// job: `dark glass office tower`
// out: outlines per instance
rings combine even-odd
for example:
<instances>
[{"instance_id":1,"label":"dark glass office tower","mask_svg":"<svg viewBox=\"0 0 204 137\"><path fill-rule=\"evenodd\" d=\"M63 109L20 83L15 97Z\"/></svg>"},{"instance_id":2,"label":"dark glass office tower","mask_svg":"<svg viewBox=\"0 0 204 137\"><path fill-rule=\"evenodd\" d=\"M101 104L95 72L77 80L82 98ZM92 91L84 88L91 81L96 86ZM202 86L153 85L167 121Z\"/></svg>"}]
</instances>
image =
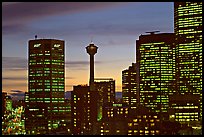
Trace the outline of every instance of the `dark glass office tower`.
<instances>
[{"instance_id":1,"label":"dark glass office tower","mask_svg":"<svg viewBox=\"0 0 204 137\"><path fill-rule=\"evenodd\" d=\"M175 71L175 55L174 38L174 34L172 33L166 33L154 34L153 32L149 35L143 35L139 36L139 40L136 41L136 48L137 52L136 57L137 67L139 67L138 74L138 78L137 82L139 86L139 101L143 106L147 107L153 112L159 113L162 114L159 112L167 112L168 106L169 108L168 102L169 98L168 97L169 95L174 93L175 92L174 85L175 77L174 79Z\"/></svg>"},{"instance_id":2,"label":"dark glass office tower","mask_svg":"<svg viewBox=\"0 0 204 137\"><path fill-rule=\"evenodd\" d=\"M196 94L200 95L200 112L201 112L199 117L202 117L202 2L174 2L174 29L176 37L176 60L177 58L176 65L177 86L179 94Z\"/></svg>"},{"instance_id":3,"label":"dark glass office tower","mask_svg":"<svg viewBox=\"0 0 204 137\"><path fill-rule=\"evenodd\" d=\"M26 108L26 121L25 123L27 134L49 134L53 132L58 128L60 121L64 121L65 114L67 110L64 99L64 92L65 88L64 86L65 82L64 77L65 77L64 70L65 65L64 64L64 41L60 40L50 39L36 39L29 41L28 68L28 104Z\"/></svg>"}]
</instances>

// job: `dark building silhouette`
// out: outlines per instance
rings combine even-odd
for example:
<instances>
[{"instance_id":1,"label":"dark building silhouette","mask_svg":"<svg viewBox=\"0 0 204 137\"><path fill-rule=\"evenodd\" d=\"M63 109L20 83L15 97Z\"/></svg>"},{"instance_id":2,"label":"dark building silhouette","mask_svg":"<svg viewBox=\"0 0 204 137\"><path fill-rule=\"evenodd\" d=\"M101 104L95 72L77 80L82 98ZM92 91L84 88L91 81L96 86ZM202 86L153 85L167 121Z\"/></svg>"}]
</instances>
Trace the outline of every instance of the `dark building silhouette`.
<instances>
[{"instance_id":1,"label":"dark building silhouette","mask_svg":"<svg viewBox=\"0 0 204 137\"><path fill-rule=\"evenodd\" d=\"M25 100L23 99L21 100L13 100L13 105L12 103L13 108L21 107L21 105L24 109L25 107Z\"/></svg>"},{"instance_id":2,"label":"dark building silhouette","mask_svg":"<svg viewBox=\"0 0 204 137\"><path fill-rule=\"evenodd\" d=\"M131 105L136 104L137 100L138 96L137 98L136 82L136 63L132 63L132 64L129 68L122 71L122 94L123 102L125 102L129 105Z\"/></svg>"},{"instance_id":3,"label":"dark building silhouette","mask_svg":"<svg viewBox=\"0 0 204 137\"><path fill-rule=\"evenodd\" d=\"M158 135L180 135L179 131L183 130L182 129L182 125L177 121L171 120L162 120L160 124L160 128L159 131L160 129L160 134Z\"/></svg>"},{"instance_id":4,"label":"dark building silhouette","mask_svg":"<svg viewBox=\"0 0 204 137\"><path fill-rule=\"evenodd\" d=\"M102 102L105 103L111 103L115 102L115 80L111 78L95 78L94 81L94 85L97 90L98 90L99 94L102 98Z\"/></svg>"},{"instance_id":5,"label":"dark building silhouette","mask_svg":"<svg viewBox=\"0 0 204 137\"><path fill-rule=\"evenodd\" d=\"M160 135L160 129L161 129L160 124L161 122L160 117L157 112L153 112L148 108L138 104L136 107L131 107L133 108L129 109L128 121L127 128L128 126L127 135Z\"/></svg>"},{"instance_id":6,"label":"dark building silhouette","mask_svg":"<svg viewBox=\"0 0 204 137\"><path fill-rule=\"evenodd\" d=\"M4 116L6 109L6 99L7 93L6 92L2 92L2 116L4 120Z\"/></svg>"},{"instance_id":7,"label":"dark building silhouette","mask_svg":"<svg viewBox=\"0 0 204 137\"><path fill-rule=\"evenodd\" d=\"M167 111L169 107L169 95L174 94L172 93L176 92L175 87L175 49L174 40L175 38L173 33L164 33L156 34L152 33L149 35L143 35L139 36L139 40L136 41L136 60L138 69L137 70L137 85L138 89L137 92L139 92L139 100L138 102L145 107L149 108L152 112L156 112L158 114L167 113Z\"/></svg>"},{"instance_id":8,"label":"dark building silhouette","mask_svg":"<svg viewBox=\"0 0 204 137\"><path fill-rule=\"evenodd\" d=\"M103 108L104 104L108 103L113 104L115 101L115 80L114 80L111 78L95 78L94 80L94 84L95 88L98 93L97 110L98 114L97 115L97 121L100 121L102 117Z\"/></svg>"},{"instance_id":9,"label":"dark building silhouette","mask_svg":"<svg viewBox=\"0 0 204 137\"><path fill-rule=\"evenodd\" d=\"M100 135L127 135L127 120L123 118L124 119L118 119L120 120L116 121L113 119L106 121L102 120L100 124Z\"/></svg>"},{"instance_id":10,"label":"dark building silhouette","mask_svg":"<svg viewBox=\"0 0 204 137\"><path fill-rule=\"evenodd\" d=\"M200 110L199 119L202 119L202 2L174 2L174 29L176 37L176 75L178 92L183 95L183 94L190 93L200 95Z\"/></svg>"},{"instance_id":11,"label":"dark building silhouette","mask_svg":"<svg viewBox=\"0 0 204 137\"><path fill-rule=\"evenodd\" d=\"M64 41L60 40L50 39L36 39L34 40L29 40L28 69L28 94L26 94L26 106L25 115L26 119L25 122L25 126L27 134L53 134L59 127L59 123L67 118L67 113L69 110L64 98L65 85L64 62Z\"/></svg>"},{"instance_id":12,"label":"dark building silhouette","mask_svg":"<svg viewBox=\"0 0 204 137\"><path fill-rule=\"evenodd\" d=\"M146 107L142 106L138 104L136 105L129 105L126 103L116 103L112 104L108 103L103 106L103 116L101 121L100 122L100 135L158 135L161 133L160 128L161 123L160 116L155 112L149 111L151 110Z\"/></svg>"},{"instance_id":13,"label":"dark building silhouette","mask_svg":"<svg viewBox=\"0 0 204 137\"><path fill-rule=\"evenodd\" d=\"M188 94L176 94L169 96L169 109L170 119L174 119L173 120L181 123L182 124L190 124L196 121L199 121L200 108L200 104L199 100L200 96L195 94L190 93Z\"/></svg>"},{"instance_id":14,"label":"dark building silhouette","mask_svg":"<svg viewBox=\"0 0 204 137\"><path fill-rule=\"evenodd\" d=\"M72 88L74 88L71 94L71 110L72 116L71 114L72 122L72 131L71 131L73 135L81 135L85 134L85 135L90 133L91 128L90 121L91 114L90 113L91 110L90 109L91 106L90 101L90 95L89 86L85 85L79 85Z\"/></svg>"},{"instance_id":15,"label":"dark building silhouette","mask_svg":"<svg viewBox=\"0 0 204 137\"><path fill-rule=\"evenodd\" d=\"M88 94L90 94L90 115L91 115L89 119L87 120L89 120L89 124L91 128L90 127L90 131L91 132L87 133L93 135L98 133L95 132L97 132L95 128L98 124L97 119L98 112L97 109L98 111L99 97L98 92L95 87L94 84L94 56L97 52L98 48L93 42L87 46L86 49L87 52L90 56L90 73L89 86L90 90L89 90Z\"/></svg>"},{"instance_id":16,"label":"dark building silhouette","mask_svg":"<svg viewBox=\"0 0 204 137\"><path fill-rule=\"evenodd\" d=\"M72 131L73 135L90 135L97 134L97 128L96 130L98 124L97 121L98 114L99 98L98 92L94 85L94 56L97 52L98 47L91 43L86 48L87 53L90 55L90 75L89 86L86 85L82 85L74 86L74 89L72 93L71 94L72 102L71 100L72 119Z\"/></svg>"},{"instance_id":17,"label":"dark building silhouette","mask_svg":"<svg viewBox=\"0 0 204 137\"><path fill-rule=\"evenodd\" d=\"M103 105L103 111L102 118L100 122L100 127L99 134L102 135L127 135L127 124L129 108L127 104L128 103L107 103Z\"/></svg>"}]
</instances>

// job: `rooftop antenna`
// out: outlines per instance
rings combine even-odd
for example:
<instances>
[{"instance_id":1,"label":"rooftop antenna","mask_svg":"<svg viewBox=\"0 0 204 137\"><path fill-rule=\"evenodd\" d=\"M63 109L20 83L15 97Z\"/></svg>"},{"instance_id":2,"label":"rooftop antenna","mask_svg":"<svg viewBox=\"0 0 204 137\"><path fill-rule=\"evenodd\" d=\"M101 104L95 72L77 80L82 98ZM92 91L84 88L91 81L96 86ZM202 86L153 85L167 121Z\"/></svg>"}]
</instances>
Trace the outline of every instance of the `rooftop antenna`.
<instances>
[{"instance_id":1,"label":"rooftop antenna","mask_svg":"<svg viewBox=\"0 0 204 137\"><path fill-rule=\"evenodd\" d=\"M150 35L154 34L158 32L161 32L159 31L151 31L149 32L144 32L146 33L150 33Z\"/></svg>"},{"instance_id":2,"label":"rooftop antenna","mask_svg":"<svg viewBox=\"0 0 204 137\"><path fill-rule=\"evenodd\" d=\"M35 35L35 39L37 39L37 35Z\"/></svg>"}]
</instances>

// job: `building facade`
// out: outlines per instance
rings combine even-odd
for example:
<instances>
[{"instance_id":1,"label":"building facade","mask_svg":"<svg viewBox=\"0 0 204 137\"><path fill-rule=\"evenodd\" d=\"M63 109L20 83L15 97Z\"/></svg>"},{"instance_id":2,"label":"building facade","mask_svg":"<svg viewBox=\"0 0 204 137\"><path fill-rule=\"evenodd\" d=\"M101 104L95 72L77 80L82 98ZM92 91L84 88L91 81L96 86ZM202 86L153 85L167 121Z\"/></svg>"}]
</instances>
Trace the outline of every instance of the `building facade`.
<instances>
[{"instance_id":1,"label":"building facade","mask_svg":"<svg viewBox=\"0 0 204 137\"><path fill-rule=\"evenodd\" d=\"M178 92L181 94L189 93L196 94L200 95L200 110L199 119L201 119L202 115L202 2L174 2L174 29L176 37L176 75Z\"/></svg>"},{"instance_id":2,"label":"building facade","mask_svg":"<svg viewBox=\"0 0 204 137\"><path fill-rule=\"evenodd\" d=\"M98 108L97 113L98 111L97 117L97 121L100 121L102 117L102 113L104 104L108 103L113 104L115 101L115 80L114 80L111 78L95 78L94 80L94 84L95 88L97 91L99 96L99 100L97 101L98 105L97 103L97 110Z\"/></svg>"},{"instance_id":3,"label":"building facade","mask_svg":"<svg viewBox=\"0 0 204 137\"><path fill-rule=\"evenodd\" d=\"M169 106L168 101L169 100L168 96L173 93L176 92L174 87L175 83L175 51L174 38L175 38L173 33L164 33L156 34L152 33L148 35L143 35L139 36L139 40L136 41L136 57L137 67L140 69L137 69L137 81L139 96L139 101L141 105L143 105L148 108L153 112L160 113L167 112Z\"/></svg>"},{"instance_id":4,"label":"building facade","mask_svg":"<svg viewBox=\"0 0 204 137\"><path fill-rule=\"evenodd\" d=\"M136 107L129 109L128 121L127 125L128 129L127 130L127 135L160 135L160 129L161 129L160 125L161 121L159 116L158 113L150 111L148 108L138 104Z\"/></svg>"},{"instance_id":5,"label":"building facade","mask_svg":"<svg viewBox=\"0 0 204 137\"><path fill-rule=\"evenodd\" d=\"M100 122L100 126L99 135L127 135L127 123L129 108L127 104L128 103L105 103L103 107L103 111L102 118Z\"/></svg>"},{"instance_id":6,"label":"building facade","mask_svg":"<svg viewBox=\"0 0 204 137\"><path fill-rule=\"evenodd\" d=\"M199 120L200 106L199 97L201 96L194 94L174 94L169 97L169 112L170 116L173 120L181 123L182 124L189 124L200 121Z\"/></svg>"},{"instance_id":7,"label":"building facade","mask_svg":"<svg viewBox=\"0 0 204 137\"><path fill-rule=\"evenodd\" d=\"M136 63L132 63L132 64L129 68L122 71L122 95L123 101L127 103L129 105L131 105L136 104L137 100L137 96L136 83Z\"/></svg>"},{"instance_id":8,"label":"building facade","mask_svg":"<svg viewBox=\"0 0 204 137\"><path fill-rule=\"evenodd\" d=\"M97 122L97 103L93 102L95 101L99 98L91 92L90 91L90 87L86 85L77 85L79 86L74 86L74 89L71 94L71 109L72 117L72 131L71 131L73 135L87 135L96 134L94 131L95 126L96 128Z\"/></svg>"},{"instance_id":9,"label":"building facade","mask_svg":"<svg viewBox=\"0 0 204 137\"><path fill-rule=\"evenodd\" d=\"M64 96L65 86L64 88L65 80L65 74L64 67L65 69L64 50L64 41L60 40L52 39L37 39L29 41L28 68L28 92L27 99L28 105L26 105L25 116L26 116L25 125L26 130L27 134L50 134L55 131L58 127L59 122L65 120L67 110L65 103Z\"/></svg>"}]
</instances>

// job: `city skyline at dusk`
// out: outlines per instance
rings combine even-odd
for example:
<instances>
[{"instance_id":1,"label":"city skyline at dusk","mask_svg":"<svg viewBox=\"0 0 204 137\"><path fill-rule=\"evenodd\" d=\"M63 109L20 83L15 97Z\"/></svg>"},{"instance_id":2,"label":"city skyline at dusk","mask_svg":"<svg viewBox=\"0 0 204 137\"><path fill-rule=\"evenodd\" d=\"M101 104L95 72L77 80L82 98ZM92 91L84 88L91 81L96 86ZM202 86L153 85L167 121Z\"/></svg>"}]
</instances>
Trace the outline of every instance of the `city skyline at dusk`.
<instances>
[{"instance_id":1,"label":"city skyline at dusk","mask_svg":"<svg viewBox=\"0 0 204 137\"><path fill-rule=\"evenodd\" d=\"M161 33L166 32L173 32L173 2L125 2L121 3L117 2L111 3L101 2L75 2L58 2L52 3L40 2L42 3L34 2L25 3L19 2L4 2L2 5L2 59L3 62L2 69L3 76L2 77L2 90L5 92L15 93L19 91L27 92L27 74L28 76L27 64L28 54L27 56L28 46L28 40L32 40L36 34L39 39L60 39L65 41L65 91L72 91L74 86L80 84L88 84L89 80L89 57L84 49L93 41L98 48L99 53L95 57L95 78L113 78L116 82L116 92L122 92L122 82L121 78L123 69L135 62L136 54L136 39L142 34L149 31L159 30Z\"/></svg>"},{"instance_id":2,"label":"city skyline at dusk","mask_svg":"<svg viewBox=\"0 0 204 137\"><path fill-rule=\"evenodd\" d=\"M113 2L68 2L42 3L34 2L30 3L22 2L4 2L2 6L3 10L2 40L3 38L2 73L2 135L202 135L202 12L202 2Z\"/></svg>"}]
</instances>

